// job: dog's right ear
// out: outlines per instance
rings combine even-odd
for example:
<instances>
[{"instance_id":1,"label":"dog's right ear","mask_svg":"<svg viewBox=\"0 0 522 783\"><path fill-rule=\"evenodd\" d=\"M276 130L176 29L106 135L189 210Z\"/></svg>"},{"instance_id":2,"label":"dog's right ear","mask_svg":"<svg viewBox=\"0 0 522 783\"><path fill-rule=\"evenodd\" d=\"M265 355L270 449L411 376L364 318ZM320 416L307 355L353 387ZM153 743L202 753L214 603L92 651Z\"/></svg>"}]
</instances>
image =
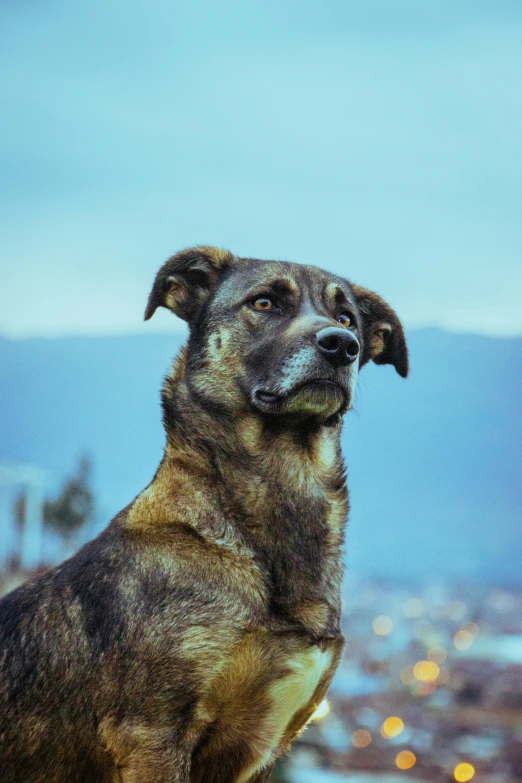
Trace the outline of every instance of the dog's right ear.
<instances>
[{"instance_id":1,"label":"dog's right ear","mask_svg":"<svg viewBox=\"0 0 522 783\"><path fill-rule=\"evenodd\" d=\"M211 287L222 271L232 263L234 256L228 251L208 246L199 246L182 250L170 258L161 268L157 274L150 294L144 316L145 321L150 319L159 306L165 307L181 318L189 322L193 319L208 295Z\"/></svg>"}]
</instances>

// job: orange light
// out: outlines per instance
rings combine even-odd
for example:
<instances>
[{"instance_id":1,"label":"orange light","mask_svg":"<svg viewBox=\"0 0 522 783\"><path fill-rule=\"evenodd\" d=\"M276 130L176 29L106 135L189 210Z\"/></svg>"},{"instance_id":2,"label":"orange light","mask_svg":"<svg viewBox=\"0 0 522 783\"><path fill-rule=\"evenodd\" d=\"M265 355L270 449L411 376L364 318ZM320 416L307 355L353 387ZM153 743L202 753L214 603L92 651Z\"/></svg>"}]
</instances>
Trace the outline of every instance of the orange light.
<instances>
[{"instance_id":1,"label":"orange light","mask_svg":"<svg viewBox=\"0 0 522 783\"><path fill-rule=\"evenodd\" d=\"M403 750L398 753L396 757L395 762L397 767L402 770L406 770L411 768L415 765L416 761L416 757L414 753L407 750Z\"/></svg>"},{"instance_id":2,"label":"orange light","mask_svg":"<svg viewBox=\"0 0 522 783\"><path fill-rule=\"evenodd\" d=\"M469 631L465 630L459 630L455 635L453 641L456 648L460 650L465 650L469 648L472 644L474 640L473 635Z\"/></svg>"},{"instance_id":3,"label":"orange light","mask_svg":"<svg viewBox=\"0 0 522 783\"><path fill-rule=\"evenodd\" d=\"M459 783L465 783L473 778L475 774L475 769L471 764L463 762L457 765L454 770L454 776L455 780Z\"/></svg>"},{"instance_id":4,"label":"orange light","mask_svg":"<svg viewBox=\"0 0 522 783\"><path fill-rule=\"evenodd\" d=\"M385 636L390 634L393 629L393 623L390 617L384 615L380 615L374 619L372 625L374 632L378 635Z\"/></svg>"},{"instance_id":5,"label":"orange light","mask_svg":"<svg viewBox=\"0 0 522 783\"><path fill-rule=\"evenodd\" d=\"M416 679L423 682L432 682L436 680L440 673L440 669L438 665L432 661L423 660L416 663L413 670Z\"/></svg>"},{"instance_id":6,"label":"orange light","mask_svg":"<svg viewBox=\"0 0 522 783\"><path fill-rule=\"evenodd\" d=\"M404 722L400 718L395 716L391 716L384 721L381 727L381 735L385 738L392 738L398 736L404 729Z\"/></svg>"},{"instance_id":7,"label":"orange light","mask_svg":"<svg viewBox=\"0 0 522 783\"><path fill-rule=\"evenodd\" d=\"M367 747L371 743L372 739L370 732L364 729L359 729L354 731L351 738L352 743L356 748L361 749Z\"/></svg>"}]
</instances>

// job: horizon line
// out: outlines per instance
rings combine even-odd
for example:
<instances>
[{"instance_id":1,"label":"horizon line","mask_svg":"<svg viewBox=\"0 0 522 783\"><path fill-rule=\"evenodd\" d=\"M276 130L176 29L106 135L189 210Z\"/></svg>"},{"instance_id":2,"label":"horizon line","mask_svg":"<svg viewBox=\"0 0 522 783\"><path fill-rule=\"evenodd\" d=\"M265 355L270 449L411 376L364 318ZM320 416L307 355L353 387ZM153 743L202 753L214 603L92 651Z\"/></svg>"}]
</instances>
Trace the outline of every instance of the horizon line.
<instances>
[{"instance_id":1,"label":"horizon line","mask_svg":"<svg viewBox=\"0 0 522 783\"><path fill-rule=\"evenodd\" d=\"M170 330L164 329L148 329L144 331L123 330L105 331L51 332L47 333L11 333L0 330L0 340L20 343L31 340L47 341L73 339L101 339L143 337L188 337L188 327L180 324ZM423 325L407 326L403 325L407 333L429 331L436 331L457 336L471 336L502 340L513 340L522 339L522 332L509 333L460 329L437 325Z\"/></svg>"}]
</instances>

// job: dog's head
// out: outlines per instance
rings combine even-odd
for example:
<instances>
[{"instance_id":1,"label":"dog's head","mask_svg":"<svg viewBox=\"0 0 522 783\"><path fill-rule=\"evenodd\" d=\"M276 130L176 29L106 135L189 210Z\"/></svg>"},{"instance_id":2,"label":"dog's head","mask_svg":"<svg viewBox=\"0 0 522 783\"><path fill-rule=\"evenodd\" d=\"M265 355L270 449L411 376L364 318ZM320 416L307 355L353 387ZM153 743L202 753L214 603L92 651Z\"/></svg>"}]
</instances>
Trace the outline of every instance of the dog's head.
<instances>
[{"instance_id":1,"label":"dog's head","mask_svg":"<svg viewBox=\"0 0 522 783\"><path fill-rule=\"evenodd\" d=\"M210 247L197 247L181 251L166 262L158 272L146 308L145 319L150 319L158 306L166 307L190 324L190 336L187 354L186 379L192 393L206 406L240 415L249 410L279 422L309 420L326 424L335 422L352 404L358 370L371 359L378 364L392 364L403 378L408 373L408 356L404 333L397 315L377 294L352 284L346 279L314 267L285 262L234 257L230 252Z\"/></svg>"}]
</instances>

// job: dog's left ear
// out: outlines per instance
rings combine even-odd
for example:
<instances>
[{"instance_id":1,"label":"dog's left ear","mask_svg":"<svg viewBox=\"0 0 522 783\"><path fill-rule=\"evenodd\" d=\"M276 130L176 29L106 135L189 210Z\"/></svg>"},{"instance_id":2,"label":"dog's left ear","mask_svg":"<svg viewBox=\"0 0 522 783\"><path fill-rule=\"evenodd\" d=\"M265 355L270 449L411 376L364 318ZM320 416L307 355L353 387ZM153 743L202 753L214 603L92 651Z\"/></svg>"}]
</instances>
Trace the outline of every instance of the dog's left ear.
<instances>
[{"instance_id":1,"label":"dog's left ear","mask_svg":"<svg viewBox=\"0 0 522 783\"><path fill-rule=\"evenodd\" d=\"M180 251L169 259L161 268L157 274L150 294L144 316L145 321L150 319L160 305L165 307L188 322L192 320L207 297L213 284L217 279L222 271L231 264L234 258L232 254L228 251L208 246L198 246Z\"/></svg>"},{"instance_id":2,"label":"dog's left ear","mask_svg":"<svg viewBox=\"0 0 522 783\"><path fill-rule=\"evenodd\" d=\"M394 310L376 293L358 286L352 285L363 324L363 349L360 367L371 359L378 364L392 364L401 377L407 377L409 368L408 353L404 331L400 321Z\"/></svg>"}]
</instances>

